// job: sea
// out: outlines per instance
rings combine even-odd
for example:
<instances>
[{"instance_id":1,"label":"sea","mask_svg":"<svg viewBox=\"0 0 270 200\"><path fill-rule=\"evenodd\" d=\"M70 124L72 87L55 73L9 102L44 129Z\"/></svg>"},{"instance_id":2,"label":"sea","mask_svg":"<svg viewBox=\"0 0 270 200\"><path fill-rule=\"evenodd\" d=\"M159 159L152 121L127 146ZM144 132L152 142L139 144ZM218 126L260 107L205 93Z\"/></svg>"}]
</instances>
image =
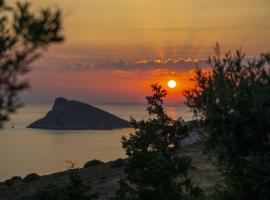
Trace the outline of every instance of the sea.
<instances>
[{"instance_id":1,"label":"sea","mask_svg":"<svg viewBox=\"0 0 270 200\"><path fill-rule=\"evenodd\" d=\"M131 128L108 130L93 130L81 131L77 130L67 131L54 130L32 129L25 127L32 122L43 117L51 109L51 105L27 105L19 109L17 113L12 115L10 121L6 123L4 128L0 130L0 182L5 180L14 176L19 176L23 177L30 173L36 173L40 175L44 175L60 171L66 170L72 161L76 167L82 167L84 163L90 160L97 159L105 162L126 157L121 144L121 136L127 136L135 130ZM131 116L136 119L145 119L149 117L146 111L145 105L120 105L96 104L95 106L118 116L124 119L129 120ZM185 104L180 104L176 106L166 106L166 110L169 115L174 118L181 117L185 120L192 120L192 114Z\"/></svg>"}]
</instances>

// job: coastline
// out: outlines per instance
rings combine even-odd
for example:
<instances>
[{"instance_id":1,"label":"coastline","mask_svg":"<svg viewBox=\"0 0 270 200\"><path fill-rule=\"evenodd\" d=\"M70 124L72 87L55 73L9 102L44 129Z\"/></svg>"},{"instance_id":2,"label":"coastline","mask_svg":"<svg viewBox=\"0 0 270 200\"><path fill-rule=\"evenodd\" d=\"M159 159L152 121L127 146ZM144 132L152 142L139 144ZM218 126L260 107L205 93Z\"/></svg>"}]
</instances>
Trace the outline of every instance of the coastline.
<instances>
[{"instance_id":1,"label":"coastline","mask_svg":"<svg viewBox=\"0 0 270 200\"><path fill-rule=\"evenodd\" d=\"M79 168L78 172L80 177L85 184L91 188L91 192L97 192L99 195L98 200L105 200L109 199L113 197L119 186L118 181L125 176L123 163L121 164L116 164L118 160L112 161L85 168ZM54 184L59 186L64 184L69 181L69 176L72 170L64 171L42 176L38 180L34 180L31 182L23 182L23 179L14 181L13 185L8 186L6 182L0 182L0 200L20 200L27 199L31 200L36 193L44 188L49 185ZM213 166L208 160L202 153L201 144L197 143L193 144L184 145L182 149L179 153L188 155L192 157L192 161L194 166L196 166L196 170L193 170L190 175L194 180L196 184L200 185L204 189L212 188L216 183L222 182L221 177Z\"/></svg>"}]
</instances>

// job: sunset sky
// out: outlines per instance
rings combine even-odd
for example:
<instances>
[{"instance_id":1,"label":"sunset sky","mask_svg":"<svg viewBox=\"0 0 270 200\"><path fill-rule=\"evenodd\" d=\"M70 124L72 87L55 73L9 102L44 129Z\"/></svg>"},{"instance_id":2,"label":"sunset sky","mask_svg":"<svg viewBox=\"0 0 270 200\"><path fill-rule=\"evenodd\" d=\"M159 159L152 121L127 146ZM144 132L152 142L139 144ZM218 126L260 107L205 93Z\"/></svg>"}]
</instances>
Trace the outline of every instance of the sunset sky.
<instances>
[{"instance_id":1,"label":"sunset sky","mask_svg":"<svg viewBox=\"0 0 270 200\"><path fill-rule=\"evenodd\" d=\"M28 75L32 88L22 96L24 101L34 103L46 103L59 96L63 96L68 98L85 100L89 102L113 102L117 103L143 102L145 95L149 94L150 84L157 82L163 85L169 91L168 102L177 102L183 100L182 92L193 84L189 80L192 76L196 65L205 67L205 58L212 53L212 46L218 41L223 49L227 50L242 47L249 57L257 56L262 52L270 52L270 27L269 23L270 15L270 0L264 0L135 0L78 0L74 1L68 0L31 0L35 10L44 7L61 8L63 12L64 29L63 30L66 40L63 44L50 48L39 61L34 63L32 72ZM169 79L175 79L178 86L174 89L168 89L166 84Z\"/></svg>"}]
</instances>

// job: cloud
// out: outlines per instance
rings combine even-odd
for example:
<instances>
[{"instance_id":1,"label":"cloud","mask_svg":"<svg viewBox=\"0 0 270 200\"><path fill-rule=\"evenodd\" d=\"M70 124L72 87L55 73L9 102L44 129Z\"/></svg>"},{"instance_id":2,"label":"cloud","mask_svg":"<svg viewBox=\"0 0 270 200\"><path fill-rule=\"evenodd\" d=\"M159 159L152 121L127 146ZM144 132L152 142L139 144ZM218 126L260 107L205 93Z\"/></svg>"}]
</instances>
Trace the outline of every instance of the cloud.
<instances>
[{"instance_id":1,"label":"cloud","mask_svg":"<svg viewBox=\"0 0 270 200\"><path fill-rule=\"evenodd\" d=\"M81 60L67 63L63 64L57 64L49 67L39 66L32 68L39 71L45 71L45 70L49 71L72 72L81 72L102 71L106 71L110 70L115 71L138 72L138 73L145 72L160 72L161 74L165 72L167 73L182 72L188 71L193 69L197 66L202 67L206 66L206 60L187 58L177 58L175 59L157 59L139 60L134 62L130 62L123 60L117 62L97 63L93 63L89 61L85 60Z\"/></svg>"},{"instance_id":2,"label":"cloud","mask_svg":"<svg viewBox=\"0 0 270 200\"><path fill-rule=\"evenodd\" d=\"M175 59L160 59L144 60L140 60L133 63L130 63L126 61L122 60L118 62L114 62L103 64L98 65L94 68L97 70L106 69L116 69L126 71L146 71L163 70L161 69L172 71L181 72L193 69L197 66L201 66L201 67L206 65L206 61L204 60L188 58L179 58Z\"/></svg>"}]
</instances>

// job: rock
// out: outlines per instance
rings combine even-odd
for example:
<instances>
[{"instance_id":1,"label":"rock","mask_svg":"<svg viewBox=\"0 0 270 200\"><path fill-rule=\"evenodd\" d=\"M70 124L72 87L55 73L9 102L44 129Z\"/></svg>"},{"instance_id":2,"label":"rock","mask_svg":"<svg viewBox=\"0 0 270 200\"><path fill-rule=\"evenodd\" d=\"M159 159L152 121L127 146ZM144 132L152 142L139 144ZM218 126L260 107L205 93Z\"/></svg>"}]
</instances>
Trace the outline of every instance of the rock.
<instances>
[{"instance_id":1,"label":"rock","mask_svg":"<svg viewBox=\"0 0 270 200\"><path fill-rule=\"evenodd\" d=\"M60 97L55 100L52 110L48 112L45 117L34 122L26 127L31 128L49 129L68 130L105 130L121 128L127 128L131 126L129 122L118 117L105 111L90 105L74 100L68 100L64 98Z\"/></svg>"}]
</instances>

